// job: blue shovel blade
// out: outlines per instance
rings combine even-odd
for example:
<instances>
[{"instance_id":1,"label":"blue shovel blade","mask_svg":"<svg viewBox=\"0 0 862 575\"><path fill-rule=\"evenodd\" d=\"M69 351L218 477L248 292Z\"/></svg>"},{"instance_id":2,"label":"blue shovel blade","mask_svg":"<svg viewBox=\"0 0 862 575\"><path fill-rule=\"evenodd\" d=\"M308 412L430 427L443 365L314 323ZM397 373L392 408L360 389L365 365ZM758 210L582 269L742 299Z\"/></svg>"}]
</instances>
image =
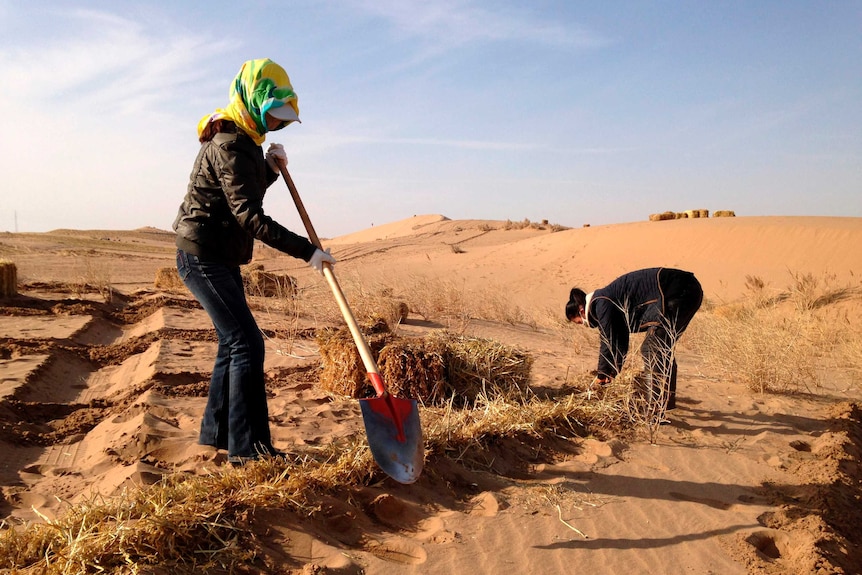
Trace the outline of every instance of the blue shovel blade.
<instances>
[{"instance_id":1,"label":"blue shovel blade","mask_svg":"<svg viewBox=\"0 0 862 575\"><path fill-rule=\"evenodd\" d=\"M409 399L399 398L387 394L379 397L359 400L369 446L376 463L385 473L400 483L409 484L415 482L421 474L424 462L424 450L421 426L418 413L417 402Z\"/></svg>"}]
</instances>

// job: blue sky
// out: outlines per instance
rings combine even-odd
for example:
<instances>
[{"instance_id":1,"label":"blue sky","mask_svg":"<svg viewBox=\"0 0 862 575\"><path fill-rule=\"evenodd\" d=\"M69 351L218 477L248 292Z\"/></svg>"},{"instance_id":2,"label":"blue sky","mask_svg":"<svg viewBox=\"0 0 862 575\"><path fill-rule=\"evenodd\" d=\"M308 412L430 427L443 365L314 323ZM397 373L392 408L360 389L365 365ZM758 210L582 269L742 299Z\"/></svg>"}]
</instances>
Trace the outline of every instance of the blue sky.
<instances>
[{"instance_id":1,"label":"blue sky","mask_svg":"<svg viewBox=\"0 0 862 575\"><path fill-rule=\"evenodd\" d=\"M298 95L302 122L268 136L288 149L290 170L320 237L331 237L420 214L439 213L454 219L545 220L574 227L644 220L653 212L732 209L739 215L862 215L862 2L797 1L633 2L412 0L140 2L0 1L0 101L4 130L1 147L0 231L40 232L55 229L130 229L149 225L170 230L198 147L195 130L199 118L226 104L229 84L245 59L269 57L287 69ZM299 233L303 229L283 182L277 181L266 196L266 213Z\"/></svg>"}]
</instances>

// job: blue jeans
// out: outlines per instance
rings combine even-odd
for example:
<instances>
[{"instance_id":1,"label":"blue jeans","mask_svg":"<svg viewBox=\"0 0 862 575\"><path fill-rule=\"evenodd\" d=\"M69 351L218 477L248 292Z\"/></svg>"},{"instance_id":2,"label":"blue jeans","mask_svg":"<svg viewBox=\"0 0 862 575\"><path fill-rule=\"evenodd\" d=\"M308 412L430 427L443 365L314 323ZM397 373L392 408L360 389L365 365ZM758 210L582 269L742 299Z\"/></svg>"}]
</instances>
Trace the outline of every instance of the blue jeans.
<instances>
[{"instance_id":1,"label":"blue jeans","mask_svg":"<svg viewBox=\"0 0 862 575\"><path fill-rule=\"evenodd\" d=\"M264 340L247 303L239 267L203 261L193 254L177 250L177 269L182 280L211 318L218 337L218 348L209 388L208 399L201 425L199 443L227 450L229 456L256 458L258 454L272 453L264 377Z\"/></svg>"}]
</instances>

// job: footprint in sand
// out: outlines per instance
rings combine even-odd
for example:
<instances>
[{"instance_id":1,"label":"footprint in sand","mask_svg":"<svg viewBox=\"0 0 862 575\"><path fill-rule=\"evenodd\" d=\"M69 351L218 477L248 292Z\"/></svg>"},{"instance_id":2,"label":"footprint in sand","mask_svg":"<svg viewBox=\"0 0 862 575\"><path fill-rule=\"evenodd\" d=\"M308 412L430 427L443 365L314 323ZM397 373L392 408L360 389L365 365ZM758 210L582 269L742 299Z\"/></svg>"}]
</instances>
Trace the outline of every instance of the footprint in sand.
<instances>
[{"instance_id":1,"label":"footprint in sand","mask_svg":"<svg viewBox=\"0 0 862 575\"><path fill-rule=\"evenodd\" d=\"M416 534L416 539L439 544L450 543L458 539L458 534L447 529L444 519L438 516L434 516L423 521L418 527Z\"/></svg>"},{"instance_id":2,"label":"footprint in sand","mask_svg":"<svg viewBox=\"0 0 862 575\"><path fill-rule=\"evenodd\" d=\"M420 545L404 538L390 538L368 545L366 549L367 551L380 559L392 562L413 565L423 564L427 559L427 553Z\"/></svg>"},{"instance_id":3,"label":"footprint in sand","mask_svg":"<svg viewBox=\"0 0 862 575\"><path fill-rule=\"evenodd\" d=\"M382 494L375 498L369 505L369 510L372 516L385 525L392 527L413 530L422 517L419 512L409 504L401 499L389 494Z\"/></svg>"},{"instance_id":4,"label":"footprint in sand","mask_svg":"<svg viewBox=\"0 0 862 575\"><path fill-rule=\"evenodd\" d=\"M813 546L815 539L815 534L799 531L789 533L773 529L765 529L752 532L744 541L753 546L760 556L768 560L775 560L792 556L803 548Z\"/></svg>"},{"instance_id":5,"label":"footprint in sand","mask_svg":"<svg viewBox=\"0 0 862 575\"><path fill-rule=\"evenodd\" d=\"M474 516L491 517L496 516L501 508L501 504L495 495L489 492L484 492L471 499L469 514Z\"/></svg>"}]
</instances>

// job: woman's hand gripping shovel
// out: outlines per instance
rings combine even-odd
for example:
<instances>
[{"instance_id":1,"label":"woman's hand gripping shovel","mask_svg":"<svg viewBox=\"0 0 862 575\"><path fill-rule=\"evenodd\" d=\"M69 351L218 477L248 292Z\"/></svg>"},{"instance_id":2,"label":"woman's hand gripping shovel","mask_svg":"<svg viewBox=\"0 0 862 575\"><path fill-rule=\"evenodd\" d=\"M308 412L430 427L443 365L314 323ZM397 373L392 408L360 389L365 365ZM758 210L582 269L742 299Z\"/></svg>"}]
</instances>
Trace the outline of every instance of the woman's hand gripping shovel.
<instances>
[{"instance_id":1,"label":"woman's hand gripping shovel","mask_svg":"<svg viewBox=\"0 0 862 575\"><path fill-rule=\"evenodd\" d=\"M329 263L323 263L323 273L333 293L356 344L371 383L377 394L375 398L359 399L369 446L376 462L385 473L397 481L406 484L416 482L422 470L424 461L424 450L421 427L416 400L394 397L387 391L369 347L363 336ZM296 188L285 166L279 163L279 167L312 243L322 250L320 241L312 225Z\"/></svg>"}]
</instances>

